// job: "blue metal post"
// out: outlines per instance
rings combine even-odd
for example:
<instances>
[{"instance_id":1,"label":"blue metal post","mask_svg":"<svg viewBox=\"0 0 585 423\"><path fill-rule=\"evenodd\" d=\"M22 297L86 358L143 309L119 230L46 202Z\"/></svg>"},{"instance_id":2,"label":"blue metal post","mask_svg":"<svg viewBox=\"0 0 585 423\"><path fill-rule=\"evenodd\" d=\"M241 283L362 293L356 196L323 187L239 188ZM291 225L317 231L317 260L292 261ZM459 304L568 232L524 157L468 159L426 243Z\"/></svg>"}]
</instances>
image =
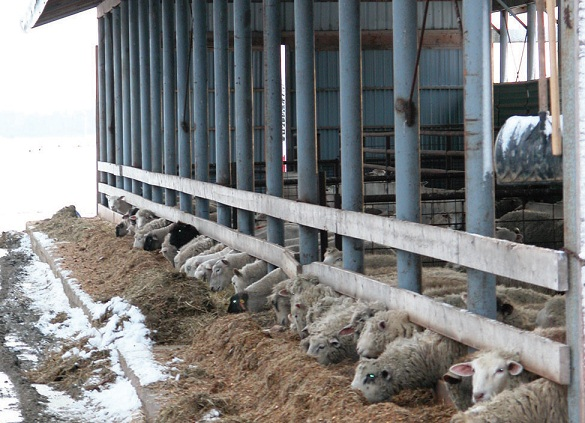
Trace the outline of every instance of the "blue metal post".
<instances>
[{"instance_id":1,"label":"blue metal post","mask_svg":"<svg viewBox=\"0 0 585 423\"><path fill-rule=\"evenodd\" d=\"M206 23L207 15L207 2L203 2L198 0L192 0L193 26L193 98L194 120L194 157L195 179L204 182L209 182L209 151L208 128L208 99L207 56L207 27ZM196 198L196 216L207 219L209 217L209 200L202 198Z\"/></svg>"},{"instance_id":2,"label":"blue metal post","mask_svg":"<svg viewBox=\"0 0 585 423\"><path fill-rule=\"evenodd\" d=\"M527 80L533 80L535 77L535 59L534 61L535 54L536 26L536 3L531 3L527 5L527 53L526 57L527 63Z\"/></svg>"},{"instance_id":3,"label":"blue metal post","mask_svg":"<svg viewBox=\"0 0 585 423\"><path fill-rule=\"evenodd\" d=\"M283 197L282 150L282 91L280 49L281 30L280 25L280 10L281 4L280 0L265 0L264 5L264 93L266 156L266 172L267 194L279 197ZM268 241L280 245L284 245L285 238L283 221L272 217L268 217Z\"/></svg>"},{"instance_id":4,"label":"blue metal post","mask_svg":"<svg viewBox=\"0 0 585 423\"><path fill-rule=\"evenodd\" d=\"M341 145L342 199L342 209L363 212L363 154L362 131L362 96L360 10L360 0L339 0L339 53ZM362 240L344 236L342 241L343 251L343 263L345 269L363 273L364 269L364 253Z\"/></svg>"},{"instance_id":5,"label":"blue metal post","mask_svg":"<svg viewBox=\"0 0 585 423\"><path fill-rule=\"evenodd\" d=\"M507 26L508 22L508 13L505 9L500 12L500 82L507 82L507 52L509 44L509 39Z\"/></svg>"},{"instance_id":6,"label":"blue metal post","mask_svg":"<svg viewBox=\"0 0 585 423\"><path fill-rule=\"evenodd\" d=\"M164 150L164 169L166 174L173 175L177 175L176 143L175 128L176 120L175 97L175 63L174 59L175 41L174 33L175 29L174 20L174 8L172 0L163 0L162 5L163 67L163 128ZM169 189L165 189L165 204L169 206L176 206L176 191Z\"/></svg>"},{"instance_id":7,"label":"blue metal post","mask_svg":"<svg viewBox=\"0 0 585 423\"><path fill-rule=\"evenodd\" d=\"M214 62L215 115L215 138L216 160L216 183L223 186L230 186L231 173L230 169L231 155L229 105L228 51L228 37L227 0L213 0L213 7ZM217 222L230 228L232 219L230 207L220 203L217 206Z\"/></svg>"},{"instance_id":8,"label":"blue metal post","mask_svg":"<svg viewBox=\"0 0 585 423\"><path fill-rule=\"evenodd\" d=\"M163 157L162 150L162 139L161 96L162 87L161 82L161 39L160 17L161 11L160 0L150 0L149 15L150 79L151 115L151 145L152 149L151 160L151 168L154 173L162 173L163 169L162 162ZM162 204L163 200L162 188L153 185L152 190L152 200L157 203Z\"/></svg>"},{"instance_id":9,"label":"blue metal post","mask_svg":"<svg viewBox=\"0 0 585 423\"><path fill-rule=\"evenodd\" d=\"M137 0L128 0L129 10L129 35L130 59L129 63L130 67L130 101L131 105L130 112L132 166L140 169L142 165L140 113L140 78L139 55L138 11L138 7ZM142 183L136 180L132 180L132 192L135 194L142 194Z\"/></svg>"},{"instance_id":10,"label":"blue metal post","mask_svg":"<svg viewBox=\"0 0 585 423\"><path fill-rule=\"evenodd\" d=\"M176 37L176 63L177 85L177 105L176 110L177 114L178 148L179 176L191 179L191 166L190 121L189 102L188 104L189 92L189 64L190 60L189 53L190 36L189 33L190 13L187 0L176 0L175 7ZM180 210L187 212L192 213L192 195L180 192Z\"/></svg>"},{"instance_id":11,"label":"blue metal post","mask_svg":"<svg viewBox=\"0 0 585 423\"><path fill-rule=\"evenodd\" d=\"M569 423L585 422L585 387L582 383L585 379L585 343L584 339L585 325L583 307L585 296L583 283L585 247L583 215L585 211L585 199L582 185L585 160L583 153L585 149L583 102L585 95L585 86L581 72L585 67L585 57L583 53L582 35L585 31L585 17L582 12L582 2L575 0L562 1L562 11L563 19L559 19L560 37L563 41L559 61L562 65L560 69L562 92L561 102L563 111L563 172L564 244L566 251L571 252L567 257L569 264L569 289L566 295L566 319L567 341L571 351L570 358L571 379L567 394L569 417Z\"/></svg>"},{"instance_id":12,"label":"blue metal post","mask_svg":"<svg viewBox=\"0 0 585 423\"><path fill-rule=\"evenodd\" d=\"M115 7L112 12L113 46L113 58L114 110L115 153L115 159L114 163L119 164L123 164L124 151L123 132L123 117L122 82L122 69L121 58L122 54L120 13L121 7ZM120 176L116 176L116 187L120 188L124 188L124 178Z\"/></svg>"},{"instance_id":13,"label":"blue metal post","mask_svg":"<svg viewBox=\"0 0 585 423\"><path fill-rule=\"evenodd\" d=\"M416 68L417 46L417 4L408 0L396 0L392 2L393 14L394 41L393 42L395 126L396 184L396 215L398 219L416 222L420 222L420 162L418 79L412 91L413 77ZM421 257L404 251L397 251L397 263L398 285L402 288L421 293ZM411 99L411 89L413 94Z\"/></svg>"},{"instance_id":14,"label":"blue metal post","mask_svg":"<svg viewBox=\"0 0 585 423\"><path fill-rule=\"evenodd\" d=\"M234 50L235 94L235 132L236 154L237 189L250 191L254 191L254 165L252 105L252 85L251 60L252 56L251 23L251 7L250 0L234 0ZM237 214L238 228L242 233L253 235L254 231L254 218L252 212L245 210L238 210Z\"/></svg>"},{"instance_id":15,"label":"blue metal post","mask_svg":"<svg viewBox=\"0 0 585 423\"><path fill-rule=\"evenodd\" d=\"M106 81L106 62L107 58L106 45L106 32L111 33L111 25L110 20L107 15L98 19L98 109L98 119L99 161L106 162L108 158L107 143L107 131L108 133L106 98L107 94ZM108 183L108 174L101 172L99 174L99 182L104 183ZM105 195L101 194L96 201L105 206L106 202ZM111 64L111 55L109 58Z\"/></svg>"},{"instance_id":16,"label":"blue metal post","mask_svg":"<svg viewBox=\"0 0 585 423\"><path fill-rule=\"evenodd\" d=\"M464 0L462 18L465 30L463 34L464 92L465 167L466 215L466 228L468 232L489 236L494 236L495 227L494 174L492 162L493 146L492 78L491 73L490 3ZM490 318L496 318L495 276L468 268L468 310Z\"/></svg>"},{"instance_id":17,"label":"blue metal post","mask_svg":"<svg viewBox=\"0 0 585 423\"><path fill-rule=\"evenodd\" d=\"M141 148L142 158L141 156L142 169L149 171L152 170L151 127L151 119L150 74L149 33L149 17L148 2L141 0L138 5L139 56L140 78L140 118ZM143 197L147 199L152 199L152 186L148 184L143 184Z\"/></svg>"},{"instance_id":18,"label":"blue metal post","mask_svg":"<svg viewBox=\"0 0 585 423\"><path fill-rule=\"evenodd\" d=\"M122 117L123 161L123 165L128 166L132 165L131 127L131 118L130 81L129 24L128 1L120 2L121 63L122 81ZM124 180L124 190L128 191L132 191L132 181L125 177Z\"/></svg>"},{"instance_id":19,"label":"blue metal post","mask_svg":"<svg viewBox=\"0 0 585 423\"><path fill-rule=\"evenodd\" d=\"M318 188L316 118L315 95L315 53L313 0L298 0L294 2L295 42L296 59L295 64L296 83L297 133L298 187L298 197L299 201L311 204L319 204ZM306 264L319 260L318 233L316 229L300 225L299 231L300 255L300 264Z\"/></svg>"}]
</instances>

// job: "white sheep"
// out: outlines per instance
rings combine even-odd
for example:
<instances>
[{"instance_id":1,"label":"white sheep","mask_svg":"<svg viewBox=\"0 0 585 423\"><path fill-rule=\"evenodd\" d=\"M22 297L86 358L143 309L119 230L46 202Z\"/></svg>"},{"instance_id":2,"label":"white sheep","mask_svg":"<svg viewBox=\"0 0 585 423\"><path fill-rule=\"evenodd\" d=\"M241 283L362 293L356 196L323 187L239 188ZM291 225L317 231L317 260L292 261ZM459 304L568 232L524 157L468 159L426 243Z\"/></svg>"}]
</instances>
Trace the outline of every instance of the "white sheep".
<instances>
[{"instance_id":1,"label":"white sheep","mask_svg":"<svg viewBox=\"0 0 585 423\"><path fill-rule=\"evenodd\" d=\"M117 196L105 194L108 204L109 208L113 211L119 213L123 215L129 213L132 209L132 205L125 201L125 196Z\"/></svg>"},{"instance_id":2,"label":"white sheep","mask_svg":"<svg viewBox=\"0 0 585 423\"><path fill-rule=\"evenodd\" d=\"M270 303L275 314L275 318L278 325L285 327L289 324L289 316L291 309L291 297L290 293L287 289L291 282L290 278L279 282L272 288L272 293L268 295L267 300Z\"/></svg>"},{"instance_id":3,"label":"white sheep","mask_svg":"<svg viewBox=\"0 0 585 423\"><path fill-rule=\"evenodd\" d=\"M307 354L317 360L320 364L325 365L338 363L346 359L357 360L358 356L356 349L356 337L352 334L340 334L341 330L348 324L351 318L355 304L354 300L348 297L344 297L335 305L330 307L327 312L314 322L310 324L307 328L308 337L301 344L302 347L307 347Z\"/></svg>"},{"instance_id":4,"label":"white sheep","mask_svg":"<svg viewBox=\"0 0 585 423\"><path fill-rule=\"evenodd\" d=\"M477 403L491 400L498 394L507 389L512 389L521 384L535 379L535 376L529 372L523 372L524 369L518 360L519 357L517 353L499 350L487 350L475 352L472 356L471 360L455 364L449 368L449 372L461 377L472 377L472 392L471 398L473 403Z\"/></svg>"},{"instance_id":5,"label":"white sheep","mask_svg":"<svg viewBox=\"0 0 585 423\"><path fill-rule=\"evenodd\" d=\"M376 358L384 351L387 344L399 337L410 337L415 333L423 329L409 320L409 316L406 311L396 310L386 310L380 311L366 321L363 330L359 336L356 348L358 353L361 357L372 358Z\"/></svg>"},{"instance_id":6,"label":"white sheep","mask_svg":"<svg viewBox=\"0 0 585 423\"><path fill-rule=\"evenodd\" d=\"M230 307L227 311L234 313L246 311L253 313L264 311L270 308L270 304L268 298L272 292L275 285L283 281L288 280L288 277L282 269L276 268L257 281L246 287L243 292L234 294L230 300Z\"/></svg>"},{"instance_id":7,"label":"white sheep","mask_svg":"<svg viewBox=\"0 0 585 423\"><path fill-rule=\"evenodd\" d=\"M360 301L358 300L351 318L349 323L344 329L351 331L358 337L361 333L364 327L367 320L375 315L377 312L386 310L386 306L382 303L377 301Z\"/></svg>"},{"instance_id":8,"label":"white sheep","mask_svg":"<svg viewBox=\"0 0 585 423\"><path fill-rule=\"evenodd\" d=\"M466 346L429 330L422 332L417 332L410 338L399 338L388 344L384 352L376 359L360 358L351 387L361 391L367 400L372 403L390 400L393 396L404 389L427 388L433 388L454 361L466 352Z\"/></svg>"},{"instance_id":9,"label":"white sheep","mask_svg":"<svg viewBox=\"0 0 585 423\"><path fill-rule=\"evenodd\" d=\"M171 239L170 233L165 236L165 237L161 246L161 253L174 267L174 259L178 252L178 250L176 246L170 243L170 237Z\"/></svg>"},{"instance_id":10,"label":"white sheep","mask_svg":"<svg viewBox=\"0 0 585 423\"><path fill-rule=\"evenodd\" d=\"M253 262L255 258L246 253L236 253L232 254L228 254L225 258L219 260L213 265L211 275L209 280L209 284L212 291L220 291L226 289L230 284L234 274L233 270L236 268L241 268L247 264Z\"/></svg>"},{"instance_id":11,"label":"white sheep","mask_svg":"<svg viewBox=\"0 0 585 423\"><path fill-rule=\"evenodd\" d=\"M215 263L218 259L223 258L230 253L234 251L231 248L223 246L223 244L217 244L224 248L220 249L222 250L206 254L206 251L196 256L191 257L186 261L181 269L188 277L194 277L199 279L203 279L203 275L196 275L196 271L201 264L207 262L207 261ZM211 269L211 265L209 268Z\"/></svg>"},{"instance_id":12,"label":"white sheep","mask_svg":"<svg viewBox=\"0 0 585 423\"><path fill-rule=\"evenodd\" d=\"M343 267L343 256L341 251L334 247L328 247L325 252L324 255L323 263L331 265L337 267Z\"/></svg>"},{"instance_id":13,"label":"white sheep","mask_svg":"<svg viewBox=\"0 0 585 423\"><path fill-rule=\"evenodd\" d=\"M523 242L523 237L518 228L509 229L504 227L496 227L495 232L495 238L498 239L521 243Z\"/></svg>"},{"instance_id":14,"label":"white sheep","mask_svg":"<svg viewBox=\"0 0 585 423\"><path fill-rule=\"evenodd\" d=\"M506 390L495 397L492 401L479 403L463 412L456 413L451 419L451 423L481 423L492 422L537 423L568 422L567 387L555 383L545 378L540 378L529 383L523 384L512 390Z\"/></svg>"},{"instance_id":15,"label":"white sheep","mask_svg":"<svg viewBox=\"0 0 585 423\"><path fill-rule=\"evenodd\" d=\"M146 209L140 209L132 216L130 216L130 220L133 221L137 229L141 229L148 223L152 221L158 219L155 213L150 210Z\"/></svg>"},{"instance_id":16,"label":"white sheep","mask_svg":"<svg viewBox=\"0 0 585 423\"><path fill-rule=\"evenodd\" d=\"M175 269L180 270L184 264L189 258L200 254L211 247L215 244L214 240L208 237L203 235L199 235L180 248L177 254L174 258Z\"/></svg>"},{"instance_id":17,"label":"white sheep","mask_svg":"<svg viewBox=\"0 0 585 423\"><path fill-rule=\"evenodd\" d=\"M319 283L314 285L311 283L307 284L302 290L298 290L293 281L290 288L293 293L290 303L290 320L293 327L299 335L299 336L304 337L304 329L307 325L306 315L310 307L320 299L326 297L337 297L340 295L330 287Z\"/></svg>"},{"instance_id":18,"label":"white sheep","mask_svg":"<svg viewBox=\"0 0 585 423\"><path fill-rule=\"evenodd\" d=\"M172 222L164 218L160 218L152 221L146 224L141 228L136 230L134 238L133 248L137 248L142 249L144 246L145 239L147 235L150 231L165 227L171 224Z\"/></svg>"},{"instance_id":19,"label":"white sheep","mask_svg":"<svg viewBox=\"0 0 585 423\"><path fill-rule=\"evenodd\" d=\"M147 251L152 251L156 250L161 249L163 243L166 236L170 234L174 227L175 227L176 223L171 223L173 224L167 226L149 231L145 236L144 240L143 249Z\"/></svg>"},{"instance_id":20,"label":"white sheep","mask_svg":"<svg viewBox=\"0 0 585 423\"><path fill-rule=\"evenodd\" d=\"M566 325L565 304L565 295L557 295L550 298L544 305L542 309L538 311L535 321L536 325L541 328L562 327Z\"/></svg>"},{"instance_id":21,"label":"white sheep","mask_svg":"<svg viewBox=\"0 0 585 423\"><path fill-rule=\"evenodd\" d=\"M262 260L256 260L253 262L247 264L240 269L236 268L233 269L233 275L231 281L236 293L240 293L244 291L246 287L260 279L268 273L268 263Z\"/></svg>"}]
</instances>

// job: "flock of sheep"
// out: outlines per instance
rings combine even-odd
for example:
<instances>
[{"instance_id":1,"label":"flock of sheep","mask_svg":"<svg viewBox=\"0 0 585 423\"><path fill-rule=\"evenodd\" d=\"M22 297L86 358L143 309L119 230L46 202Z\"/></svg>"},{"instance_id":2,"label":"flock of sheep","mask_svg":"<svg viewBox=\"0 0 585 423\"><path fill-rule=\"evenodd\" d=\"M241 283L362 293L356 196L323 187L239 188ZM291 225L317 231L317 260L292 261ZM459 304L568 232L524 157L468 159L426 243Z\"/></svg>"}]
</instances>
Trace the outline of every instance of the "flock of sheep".
<instances>
[{"instance_id":1,"label":"flock of sheep","mask_svg":"<svg viewBox=\"0 0 585 423\"><path fill-rule=\"evenodd\" d=\"M201 234L192 226L159 218L146 209L136 210L129 205L123 208L116 206L110 208L124 214L123 220L116 228L116 236L134 235L134 247L160 251L177 270L189 276L207 281L212 291L235 290L227 310L232 313L273 310L277 324L298 334L302 351L324 366L350 360L356 363L352 388L361 392L369 403L387 401L404 389L435 388L440 381L446 386L450 399L459 411L452 418L451 422L559 422L568 420L567 392L565 387L524 370L520 358L512 351L487 350L470 353L467 346L412 323L406 311L386 309L381 303L360 301L340 294L311 275L301 274L291 279L279 268L272 270L269 264L246 253L237 252ZM498 286L498 319L525 330L533 330L544 336L564 343L564 296L534 291L526 288ZM465 308L465 293L436 290L434 299ZM342 266L342 254L334 248L328 248L323 262L334 266ZM519 240L518 231L502 230L501 237Z\"/></svg>"}]
</instances>

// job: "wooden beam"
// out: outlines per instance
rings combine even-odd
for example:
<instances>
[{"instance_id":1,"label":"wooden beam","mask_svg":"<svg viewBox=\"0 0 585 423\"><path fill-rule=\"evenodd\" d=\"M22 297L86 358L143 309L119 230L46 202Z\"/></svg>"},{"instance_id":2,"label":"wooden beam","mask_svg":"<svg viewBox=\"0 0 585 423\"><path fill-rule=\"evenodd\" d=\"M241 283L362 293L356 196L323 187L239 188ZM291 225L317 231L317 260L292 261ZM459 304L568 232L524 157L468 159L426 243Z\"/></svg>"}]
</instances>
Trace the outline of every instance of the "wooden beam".
<instances>
[{"instance_id":1,"label":"wooden beam","mask_svg":"<svg viewBox=\"0 0 585 423\"><path fill-rule=\"evenodd\" d=\"M98 162L98 170L183 192L194 196L209 199L229 206L264 214L284 220L343 235L434 258L559 291L567 291L568 269L566 252L506 241L440 227L398 220L391 217L385 217L309 204L252 192L239 190L171 175L157 174L130 167ZM99 191L110 188L103 184L99 184Z\"/></svg>"},{"instance_id":2,"label":"wooden beam","mask_svg":"<svg viewBox=\"0 0 585 423\"><path fill-rule=\"evenodd\" d=\"M411 321L478 350L494 348L519 352L522 364L529 370L560 384L568 384L570 379L569 365L570 353L568 346L513 327L437 301L423 295L391 286L354 272L315 262L303 267L303 274L315 274L321 283L325 283L342 294L368 301L382 301L388 308L407 311Z\"/></svg>"}]
</instances>

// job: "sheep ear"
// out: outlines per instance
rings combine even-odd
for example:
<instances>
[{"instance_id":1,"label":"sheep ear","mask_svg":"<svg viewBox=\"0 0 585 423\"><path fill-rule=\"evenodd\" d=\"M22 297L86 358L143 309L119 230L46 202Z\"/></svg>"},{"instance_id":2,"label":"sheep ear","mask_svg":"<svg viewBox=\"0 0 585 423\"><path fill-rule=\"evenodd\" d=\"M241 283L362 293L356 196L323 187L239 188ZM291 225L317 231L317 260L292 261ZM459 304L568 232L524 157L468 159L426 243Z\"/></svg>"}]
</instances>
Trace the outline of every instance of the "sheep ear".
<instances>
[{"instance_id":1,"label":"sheep ear","mask_svg":"<svg viewBox=\"0 0 585 423\"><path fill-rule=\"evenodd\" d=\"M238 276L241 276L242 275L239 269L233 269L234 274Z\"/></svg>"},{"instance_id":2,"label":"sheep ear","mask_svg":"<svg viewBox=\"0 0 585 423\"><path fill-rule=\"evenodd\" d=\"M333 337L328 340L329 344L334 345L332 346L338 347L340 344L339 340L337 338Z\"/></svg>"},{"instance_id":3,"label":"sheep ear","mask_svg":"<svg viewBox=\"0 0 585 423\"><path fill-rule=\"evenodd\" d=\"M341 329L340 330L338 333L339 336L344 336L348 335L355 334L355 331L353 327L349 326L346 326Z\"/></svg>"},{"instance_id":4,"label":"sheep ear","mask_svg":"<svg viewBox=\"0 0 585 423\"><path fill-rule=\"evenodd\" d=\"M443 375L442 379L447 383L451 385L455 385L461 383L462 380L461 377L451 372L448 372Z\"/></svg>"},{"instance_id":5,"label":"sheep ear","mask_svg":"<svg viewBox=\"0 0 585 423\"><path fill-rule=\"evenodd\" d=\"M226 265L229 265L229 262L227 260L223 259L221 259L221 262Z\"/></svg>"},{"instance_id":6,"label":"sheep ear","mask_svg":"<svg viewBox=\"0 0 585 423\"><path fill-rule=\"evenodd\" d=\"M510 361L508 364L508 371L511 375L515 376L519 374L523 371L523 366L519 363L515 361Z\"/></svg>"},{"instance_id":7,"label":"sheep ear","mask_svg":"<svg viewBox=\"0 0 585 423\"><path fill-rule=\"evenodd\" d=\"M285 289L283 289L279 291L278 294L279 295L283 297L290 297L290 293Z\"/></svg>"},{"instance_id":8,"label":"sheep ear","mask_svg":"<svg viewBox=\"0 0 585 423\"><path fill-rule=\"evenodd\" d=\"M449 372L453 373L458 376L464 377L473 375L473 368L470 362L465 362L467 363L462 363L456 364L450 367Z\"/></svg>"}]
</instances>

